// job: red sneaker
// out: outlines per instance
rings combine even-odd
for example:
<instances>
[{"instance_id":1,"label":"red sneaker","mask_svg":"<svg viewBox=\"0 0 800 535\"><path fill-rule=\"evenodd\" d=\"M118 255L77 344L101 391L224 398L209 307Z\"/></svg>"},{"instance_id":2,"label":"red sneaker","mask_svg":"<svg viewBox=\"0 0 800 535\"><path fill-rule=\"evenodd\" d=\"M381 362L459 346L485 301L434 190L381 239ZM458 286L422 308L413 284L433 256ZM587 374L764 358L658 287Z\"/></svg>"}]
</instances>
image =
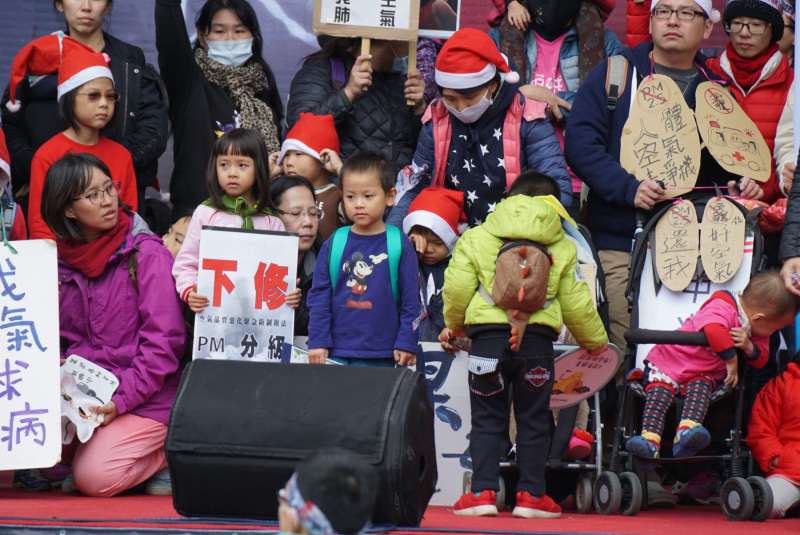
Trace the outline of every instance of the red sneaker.
<instances>
[{"instance_id":1,"label":"red sneaker","mask_svg":"<svg viewBox=\"0 0 800 535\"><path fill-rule=\"evenodd\" d=\"M496 504L496 492L493 490L484 490L477 494L472 492L465 494L457 500L453 507L453 513L457 515L470 516L497 516L498 512Z\"/></svg>"},{"instance_id":2,"label":"red sneaker","mask_svg":"<svg viewBox=\"0 0 800 535\"><path fill-rule=\"evenodd\" d=\"M514 517L531 518L559 518L561 515L561 507L557 504L546 494L540 497L535 497L526 491L520 491L516 493L516 505L512 513Z\"/></svg>"}]
</instances>

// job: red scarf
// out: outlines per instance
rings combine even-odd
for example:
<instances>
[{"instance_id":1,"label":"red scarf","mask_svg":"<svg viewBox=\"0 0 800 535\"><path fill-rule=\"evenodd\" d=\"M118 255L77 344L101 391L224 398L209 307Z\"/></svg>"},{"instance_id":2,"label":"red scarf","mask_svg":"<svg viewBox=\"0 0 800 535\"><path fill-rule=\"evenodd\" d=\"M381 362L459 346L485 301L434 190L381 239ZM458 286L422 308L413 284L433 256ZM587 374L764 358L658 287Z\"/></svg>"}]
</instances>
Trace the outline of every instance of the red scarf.
<instances>
[{"instance_id":1,"label":"red scarf","mask_svg":"<svg viewBox=\"0 0 800 535\"><path fill-rule=\"evenodd\" d=\"M90 279L99 277L103 272L110 258L119 248L129 233L132 218L120 208L117 226L103 234L93 242L83 242L71 240L57 240L58 255L61 260L73 268L78 270Z\"/></svg>"},{"instance_id":2,"label":"red scarf","mask_svg":"<svg viewBox=\"0 0 800 535\"><path fill-rule=\"evenodd\" d=\"M767 62L778 49L777 44L773 44L760 54L753 58L743 58L736 53L730 42L726 45L726 53L730 63L732 73L736 82L740 86L747 91L759 80L764 66Z\"/></svg>"}]
</instances>

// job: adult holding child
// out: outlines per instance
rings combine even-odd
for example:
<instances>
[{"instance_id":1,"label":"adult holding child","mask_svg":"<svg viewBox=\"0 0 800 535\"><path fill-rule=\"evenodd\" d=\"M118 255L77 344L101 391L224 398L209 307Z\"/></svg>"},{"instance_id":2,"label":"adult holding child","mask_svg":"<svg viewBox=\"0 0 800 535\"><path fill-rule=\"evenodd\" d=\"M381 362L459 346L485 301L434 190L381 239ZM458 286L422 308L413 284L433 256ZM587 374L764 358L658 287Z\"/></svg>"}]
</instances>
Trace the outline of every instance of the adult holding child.
<instances>
[{"instance_id":1,"label":"adult holding child","mask_svg":"<svg viewBox=\"0 0 800 535\"><path fill-rule=\"evenodd\" d=\"M59 263L59 309L62 356L79 355L113 373L121 382L108 404L94 408L104 419L90 440L78 446L71 466L76 488L89 496L114 496L143 482L166 467L164 447L170 410L176 394L179 380L179 362L183 354L186 337L180 302L175 294L171 276L172 257L158 237L151 233L142 219L130 212L119 201L119 187L106 164L91 154L68 154L49 168L42 194L42 216L56 237Z\"/></svg>"},{"instance_id":2,"label":"adult holding child","mask_svg":"<svg viewBox=\"0 0 800 535\"><path fill-rule=\"evenodd\" d=\"M142 50L102 30L113 6L113 0L53 0L53 7L63 14L67 35L97 52L101 52L110 58L109 67L113 75L119 111L111 116L103 129L104 136L123 145L132 155L141 200L145 187L156 184L158 159L164 151L168 135L167 106L161 90L158 74L147 64ZM2 121L12 159L12 171L18 199L22 202L27 195L25 186L29 183L33 157L39 147L69 126L58 110L58 80L54 70L50 73L20 73L12 71L12 82L3 98Z\"/></svg>"},{"instance_id":3,"label":"adult holding child","mask_svg":"<svg viewBox=\"0 0 800 535\"><path fill-rule=\"evenodd\" d=\"M206 166L215 140L236 127L257 130L270 153L279 150L282 105L272 70L262 57L263 39L256 15L248 0L207 0L199 12L196 21L197 38L193 44L189 40L180 0L155 0L156 45L159 55L159 65L170 100L170 117L173 128L175 165L170 187L175 214L187 215L208 196L204 180Z\"/></svg>"}]
</instances>

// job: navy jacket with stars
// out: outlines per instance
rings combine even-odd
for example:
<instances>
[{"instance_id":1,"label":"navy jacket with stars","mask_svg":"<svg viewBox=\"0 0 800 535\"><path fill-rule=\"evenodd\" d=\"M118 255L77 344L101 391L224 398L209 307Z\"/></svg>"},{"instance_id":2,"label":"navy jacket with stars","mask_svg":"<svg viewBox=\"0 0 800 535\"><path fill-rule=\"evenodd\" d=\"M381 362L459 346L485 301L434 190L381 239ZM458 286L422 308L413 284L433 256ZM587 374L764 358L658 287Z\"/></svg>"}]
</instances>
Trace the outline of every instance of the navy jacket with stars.
<instances>
[{"instance_id":1,"label":"navy jacket with stars","mask_svg":"<svg viewBox=\"0 0 800 535\"><path fill-rule=\"evenodd\" d=\"M504 84L496 96L492 105L479 120L472 124L465 124L450 115L452 130L449 156L446 168L446 187L464 192L464 208L470 227L480 225L498 202L504 197L506 188L502 132L506 114L514 98L521 98L516 84ZM521 155L521 170L535 169L554 178L561 188L561 201L566 207L572 202L572 188L563 153L550 123L544 119L529 121L523 119L520 128L520 144L524 149ZM398 183L398 191L403 191L402 197L390 213L387 223L401 226L410 204L419 191L431 184L435 160L433 126L431 121L424 125L419 138L410 171L412 188L405 187L402 170Z\"/></svg>"}]
</instances>

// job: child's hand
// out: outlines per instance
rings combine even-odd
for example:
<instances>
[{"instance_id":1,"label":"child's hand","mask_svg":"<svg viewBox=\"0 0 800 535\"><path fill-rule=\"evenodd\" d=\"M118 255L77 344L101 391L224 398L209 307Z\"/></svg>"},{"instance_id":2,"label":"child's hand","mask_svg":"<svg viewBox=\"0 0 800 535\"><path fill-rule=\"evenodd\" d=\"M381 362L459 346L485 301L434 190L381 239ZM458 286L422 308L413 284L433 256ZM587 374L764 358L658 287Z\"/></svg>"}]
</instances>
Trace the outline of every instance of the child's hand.
<instances>
[{"instance_id":1,"label":"child's hand","mask_svg":"<svg viewBox=\"0 0 800 535\"><path fill-rule=\"evenodd\" d=\"M297 288L286 294L286 303L289 307L293 309L297 309L301 302L302 293L301 289Z\"/></svg>"},{"instance_id":2,"label":"child's hand","mask_svg":"<svg viewBox=\"0 0 800 535\"><path fill-rule=\"evenodd\" d=\"M592 356L596 356L600 355L606 351L608 350L608 343L606 343L601 346L593 350L590 350L589 353Z\"/></svg>"},{"instance_id":3,"label":"child's hand","mask_svg":"<svg viewBox=\"0 0 800 535\"><path fill-rule=\"evenodd\" d=\"M752 355L754 351L754 347L752 342L747 332L742 329L731 329L730 334L734 341L734 347L740 349L747 355Z\"/></svg>"},{"instance_id":4,"label":"child's hand","mask_svg":"<svg viewBox=\"0 0 800 535\"><path fill-rule=\"evenodd\" d=\"M102 406L93 407L93 411L97 414L102 416L102 421L101 426L105 426L111 423L118 415L117 407L113 401L109 401L109 402Z\"/></svg>"},{"instance_id":5,"label":"child's hand","mask_svg":"<svg viewBox=\"0 0 800 535\"><path fill-rule=\"evenodd\" d=\"M521 32L525 32L531 20L529 11L527 9L519 0L512 0L508 6L508 18L511 25Z\"/></svg>"},{"instance_id":6,"label":"child's hand","mask_svg":"<svg viewBox=\"0 0 800 535\"><path fill-rule=\"evenodd\" d=\"M425 112L426 106L424 95L425 88L424 81L419 71L415 70L408 73L407 79L405 83L404 92L407 105L413 109L415 115L420 116Z\"/></svg>"},{"instance_id":7,"label":"child's hand","mask_svg":"<svg viewBox=\"0 0 800 535\"><path fill-rule=\"evenodd\" d=\"M338 176L343 165L342 161L338 153L331 149L325 149L320 152L320 159L325 169L329 172Z\"/></svg>"},{"instance_id":8,"label":"child's hand","mask_svg":"<svg viewBox=\"0 0 800 535\"><path fill-rule=\"evenodd\" d=\"M195 313L200 313L209 305L209 301L207 297L199 295L196 291L196 287L194 287L189 293L187 297L187 303L191 311Z\"/></svg>"},{"instance_id":9,"label":"child's hand","mask_svg":"<svg viewBox=\"0 0 800 535\"><path fill-rule=\"evenodd\" d=\"M269 155L269 173L270 179L274 178L279 175L283 173L283 169L281 165L280 166L278 160L280 153L278 152L274 152Z\"/></svg>"},{"instance_id":10,"label":"child's hand","mask_svg":"<svg viewBox=\"0 0 800 535\"><path fill-rule=\"evenodd\" d=\"M727 361L726 362L726 366L727 374L724 380L724 384L729 386L734 389L738 383L738 359L735 357Z\"/></svg>"},{"instance_id":11,"label":"child's hand","mask_svg":"<svg viewBox=\"0 0 800 535\"><path fill-rule=\"evenodd\" d=\"M519 92L523 94L526 98L546 104L546 109L556 121L562 121L564 117L561 108L571 111L571 104L555 94L550 90L545 87L531 84L527 84L519 86Z\"/></svg>"},{"instance_id":12,"label":"child's hand","mask_svg":"<svg viewBox=\"0 0 800 535\"><path fill-rule=\"evenodd\" d=\"M325 364L327 360L330 351L326 348L318 348L309 350L308 355L308 360L310 364Z\"/></svg>"},{"instance_id":13,"label":"child's hand","mask_svg":"<svg viewBox=\"0 0 800 535\"><path fill-rule=\"evenodd\" d=\"M413 230L409 235L409 239L413 244L417 253L423 255L427 247L427 238L423 235Z\"/></svg>"},{"instance_id":14,"label":"child's hand","mask_svg":"<svg viewBox=\"0 0 800 535\"><path fill-rule=\"evenodd\" d=\"M398 366L403 366L416 365L416 355L413 353L401 350L396 349L393 351L394 359Z\"/></svg>"},{"instance_id":15,"label":"child's hand","mask_svg":"<svg viewBox=\"0 0 800 535\"><path fill-rule=\"evenodd\" d=\"M456 338L462 338L466 335L461 331L455 331L448 328L444 328L438 337L438 341L439 341L443 349L448 352L457 352L460 348L456 345L452 343Z\"/></svg>"}]
</instances>

